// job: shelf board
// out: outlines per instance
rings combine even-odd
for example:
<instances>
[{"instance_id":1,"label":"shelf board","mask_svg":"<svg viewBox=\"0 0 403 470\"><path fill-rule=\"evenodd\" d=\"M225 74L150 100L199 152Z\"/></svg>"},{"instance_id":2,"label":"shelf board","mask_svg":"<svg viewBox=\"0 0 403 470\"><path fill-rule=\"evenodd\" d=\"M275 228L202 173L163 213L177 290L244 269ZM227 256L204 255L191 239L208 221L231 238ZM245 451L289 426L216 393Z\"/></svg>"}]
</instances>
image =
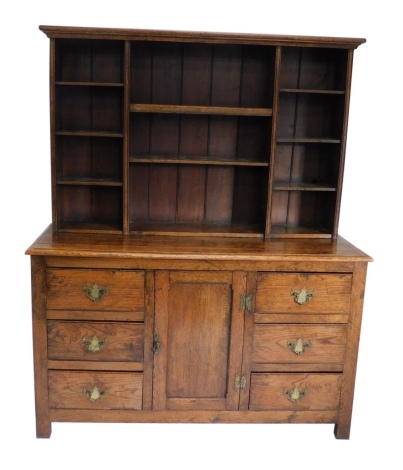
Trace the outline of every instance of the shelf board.
<instances>
[{"instance_id":1,"label":"shelf board","mask_svg":"<svg viewBox=\"0 0 403 470\"><path fill-rule=\"evenodd\" d=\"M90 178L60 177L56 180L58 185L73 185L94 186L123 187L123 182L120 180L104 178Z\"/></svg>"},{"instance_id":2,"label":"shelf board","mask_svg":"<svg viewBox=\"0 0 403 470\"><path fill-rule=\"evenodd\" d=\"M124 84L120 82L94 82L64 81L57 81L56 80L55 85L60 86L68 86L89 87L124 87Z\"/></svg>"},{"instance_id":3,"label":"shelf board","mask_svg":"<svg viewBox=\"0 0 403 470\"><path fill-rule=\"evenodd\" d=\"M227 159L214 159L211 157L178 157L156 156L138 156L129 158L129 163L139 163L162 164L179 164L202 165L239 166L268 167L270 163L262 161L235 160Z\"/></svg>"},{"instance_id":4,"label":"shelf board","mask_svg":"<svg viewBox=\"0 0 403 470\"><path fill-rule=\"evenodd\" d=\"M319 184L312 184L300 182L275 182L273 185L273 190L280 191L327 191L331 192L337 191L335 187L331 185Z\"/></svg>"},{"instance_id":5,"label":"shelf board","mask_svg":"<svg viewBox=\"0 0 403 470\"><path fill-rule=\"evenodd\" d=\"M336 90L314 89L309 89L289 88L281 88L279 92L290 93L313 94L319 94L340 95L344 95L346 91L340 90Z\"/></svg>"},{"instance_id":6,"label":"shelf board","mask_svg":"<svg viewBox=\"0 0 403 470\"><path fill-rule=\"evenodd\" d=\"M190 236L217 237L238 237L259 238L263 238L264 229L262 226L254 225L250 225L232 224L228 225L208 224L172 224L135 222L131 222L130 229L130 234L143 235L157 235Z\"/></svg>"},{"instance_id":7,"label":"shelf board","mask_svg":"<svg viewBox=\"0 0 403 470\"><path fill-rule=\"evenodd\" d=\"M99 233L118 234L122 234L122 230L119 224L107 223L76 222L68 222L64 221L59 223L59 230L62 232L77 233Z\"/></svg>"},{"instance_id":8,"label":"shelf board","mask_svg":"<svg viewBox=\"0 0 403 470\"><path fill-rule=\"evenodd\" d=\"M119 132L99 131L93 131L89 130L85 131L81 130L82 131L72 130L60 130L55 132L56 135L65 136L91 137L98 137L117 138L121 138L123 137L123 133Z\"/></svg>"},{"instance_id":9,"label":"shelf board","mask_svg":"<svg viewBox=\"0 0 403 470\"><path fill-rule=\"evenodd\" d=\"M328 229L324 229L309 227L305 227L301 226L293 227L281 225L274 225L271 227L270 238L314 238L327 239L332 237L332 235Z\"/></svg>"},{"instance_id":10,"label":"shelf board","mask_svg":"<svg viewBox=\"0 0 403 470\"><path fill-rule=\"evenodd\" d=\"M146 104L130 104L130 112L147 113L191 114L214 115L250 116L272 116L272 108L257 108L235 107L211 106L198 106L176 105Z\"/></svg>"},{"instance_id":11,"label":"shelf board","mask_svg":"<svg viewBox=\"0 0 403 470\"><path fill-rule=\"evenodd\" d=\"M277 144L278 143L319 143L334 144L338 144L342 141L340 139L328 138L324 138L320 137L316 138L298 137L290 138L280 137L276 139Z\"/></svg>"}]
</instances>

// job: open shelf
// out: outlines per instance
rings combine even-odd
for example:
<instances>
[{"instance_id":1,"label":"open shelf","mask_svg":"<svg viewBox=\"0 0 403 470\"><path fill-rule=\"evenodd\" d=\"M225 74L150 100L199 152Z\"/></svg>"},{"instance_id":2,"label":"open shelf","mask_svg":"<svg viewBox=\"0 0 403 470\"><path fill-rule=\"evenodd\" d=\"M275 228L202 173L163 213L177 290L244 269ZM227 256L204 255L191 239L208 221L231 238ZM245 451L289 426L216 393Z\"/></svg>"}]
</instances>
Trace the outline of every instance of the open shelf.
<instances>
[{"instance_id":1,"label":"open shelf","mask_svg":"<svg viewBox=\"0 0 403 470\"><path fill-rule=\"evenodd\" d=\"M161 114L131 114L130 125L130 145L129 152L130 158L135 160L137 156L152 158L156 155L167 158L186 159L199 159L233 161L268 162L270 153L271 118L263 117L237 116L220 116Z\"/></svg>"},{"instance_id":2,"label":"open shelf","mask_svg":"<svg viewBox=\"0 0 403 470\"><path fill-rule=\"evenodd\" d=\"M123 83L124 41L90 40L58 39L57 44L55 58L55 79L56 83L87 83L110 84Z\"/></svg>"},{"instance_id":3,"label":"open shelf","mask_svg":"<svg viewBox=\"0 0 403 470\"><path fill-rule=\"evenodd\" d=\"M173 226L177 225L179 231L184 232L180 227L185 227L185 231L192 227L192 233L243 233L248 234L251 227L259 226L264 228L266 219L267 177L267 168L255 167L163 164L157 165L140 163L130 166L129 197L130 231L141 231L140 227L160 227L160 231L171 231ZM251 233L257 233L255 229ZM264 233L262 228L260 234Z\"/></svg>"},{"instance_id":4,"label":"open shelf","mask_svg":"<svg viewBox=\"0 0 403 470\"><path fill-rule=\"evenodd\" d=\"M55 196L53 215L56 230L143 233L260 237L336 237L341 197L352 60L350 48L319 42L317 47L296 42L237 41L200 38L196 40L179 36L168 40L157 37L109 38L56 38L53 44L51 81L52 111L53 192Z\"/></svg>"},{"instance_id":5,"label":"open shelf","mask_svg":"<svg viewBox=\"0 0 403 470\"><path fill-rule=\"evenodd\" d=\"M114 231L122 231L122 218L123 214L122 193L122 188L114 186L82 185L78 184L70 185L63 185L57 185L57 198L59 202L57 208L58 225L65 230L79 229L85 227L87 231L91 227L100 231L103 226L109 232L112 226Z\"/></svg>"}]
</instances>

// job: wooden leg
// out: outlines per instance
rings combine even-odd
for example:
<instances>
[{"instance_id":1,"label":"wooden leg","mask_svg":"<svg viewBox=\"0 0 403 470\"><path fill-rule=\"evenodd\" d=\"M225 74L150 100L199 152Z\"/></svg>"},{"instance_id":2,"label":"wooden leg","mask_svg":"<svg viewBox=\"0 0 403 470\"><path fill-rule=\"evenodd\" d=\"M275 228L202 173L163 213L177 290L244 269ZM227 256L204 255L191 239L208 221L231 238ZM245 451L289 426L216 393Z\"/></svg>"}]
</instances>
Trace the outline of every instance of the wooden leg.
<instances>
[{"instance_id":1,"label":"wooden leg","mask_svg":"<svg viewBox=\"0 0 403 470\"><path fill-rule=\"evenodd\" d=\"M349 439L351 422L357 361L359 344L364 294L367 264L363 263L356 264L353 276L351 303L351 309L348 327L346 359L343 374L338 422L335 427L335 437L338 439Z\"/></svg>"},{"instance_id":2,"label":"wooden leg","mask_svg":"<svg viewBox=\"0 0 403 470\"><path fill-rule=\"evenodd\" d=\"M349 439L350 433L350 423L347 424L349 425L341 426L339 424L335 424L334 430L334 434L337 440L338 439Z\"/></svg>"},{"instance_id":3,"label":"wooden leg","mask_svg":"<svg viewBox=\"0 0 403 470\"><path fill-rule=\"evenodd\" d=\"M36 426L37 437L44 438L50 437L51 431L51 424L49 418L48 393L47 351L47 336L46 313L45 282L46 271L45 268L45 261L43 257L33 256L31 259L32 301L33 342L35 390Z\"/></svg>"},{"instance_id":4,"label":"wooden leg","mask_svg":"<svg viewBox=\"0 0 403 470\"><path fill-rule=\"evenodd\" d=\"M37 417L36 430L36 437L39 438L50 438L51 434L51 423L48 421L44 422L40 422L40 421Z\"/></svg>"}]
</instances>

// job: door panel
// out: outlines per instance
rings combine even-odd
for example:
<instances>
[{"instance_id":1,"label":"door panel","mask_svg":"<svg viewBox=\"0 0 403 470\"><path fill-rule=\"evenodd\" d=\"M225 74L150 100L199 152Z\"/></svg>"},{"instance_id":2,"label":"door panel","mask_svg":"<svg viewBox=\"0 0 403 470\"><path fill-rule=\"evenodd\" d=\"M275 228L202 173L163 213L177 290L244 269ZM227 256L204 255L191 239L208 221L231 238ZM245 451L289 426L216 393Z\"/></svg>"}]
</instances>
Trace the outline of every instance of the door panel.
<instances>
[{"instance_id":1,"label":"door panel","mask_svg":"<svg viewBox=\"0 0 403 470\"><path fill-rule=\"evenodd\" d=\"M220 272L167 272L161 271L156 273L155 332L159 350L154 356L154 409L197 410L215 410L238 409L239 391L234 388L235 375L241 366L243 330L243 312L239 299L245 285L244 276L240 273Z\"/></svg>"}]
</instances>

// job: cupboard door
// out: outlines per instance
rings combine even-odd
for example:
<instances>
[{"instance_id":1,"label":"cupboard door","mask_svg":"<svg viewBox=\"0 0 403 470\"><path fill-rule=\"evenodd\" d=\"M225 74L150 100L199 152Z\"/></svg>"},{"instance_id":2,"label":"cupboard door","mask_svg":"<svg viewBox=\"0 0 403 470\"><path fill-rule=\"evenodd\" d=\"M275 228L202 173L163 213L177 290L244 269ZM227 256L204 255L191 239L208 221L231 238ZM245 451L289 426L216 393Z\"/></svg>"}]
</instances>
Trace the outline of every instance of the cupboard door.
<instances>
[{"instance_id":1,"label":"cupboard door","mask_svg":"<svg viewBox=\"0 0 403 470\"><path fill-rule=\"evenodd\" d=\"M239 378L242 355L243 327L243 309L239 298L245 291L246 279L244 274L228 272L175 272L161 271L156 273L154 364L153 409L184 410L231 410L238 409L239 399Z\"/></svg>"}]
</instances>

